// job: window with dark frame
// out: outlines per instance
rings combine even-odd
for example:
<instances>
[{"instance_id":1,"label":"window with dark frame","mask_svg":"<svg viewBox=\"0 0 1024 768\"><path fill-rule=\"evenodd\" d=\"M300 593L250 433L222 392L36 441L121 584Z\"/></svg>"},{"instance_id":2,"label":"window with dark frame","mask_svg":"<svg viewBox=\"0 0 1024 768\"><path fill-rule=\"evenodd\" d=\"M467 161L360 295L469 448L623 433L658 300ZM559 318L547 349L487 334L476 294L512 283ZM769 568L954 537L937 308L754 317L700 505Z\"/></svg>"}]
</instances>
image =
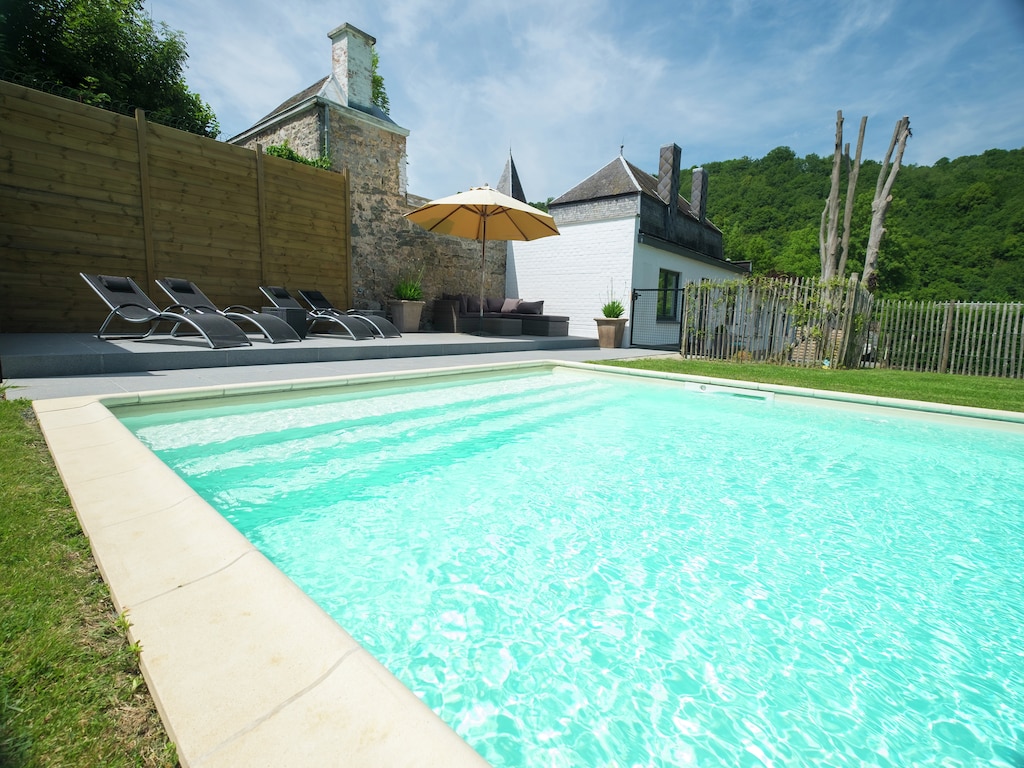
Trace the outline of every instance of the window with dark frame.
<instances>
[{"instance_id":1,"label":"window with dark frame","mask_svg":"<svg viewBox=\"0 0 1024 768\"><path fill-rule=\"evenodd\" d=\"M659 270L659 289L657 305L657 321L674 321L678 319L678 292L680 280L680 273L663 269Z\"/></svg>"}]
</instances>

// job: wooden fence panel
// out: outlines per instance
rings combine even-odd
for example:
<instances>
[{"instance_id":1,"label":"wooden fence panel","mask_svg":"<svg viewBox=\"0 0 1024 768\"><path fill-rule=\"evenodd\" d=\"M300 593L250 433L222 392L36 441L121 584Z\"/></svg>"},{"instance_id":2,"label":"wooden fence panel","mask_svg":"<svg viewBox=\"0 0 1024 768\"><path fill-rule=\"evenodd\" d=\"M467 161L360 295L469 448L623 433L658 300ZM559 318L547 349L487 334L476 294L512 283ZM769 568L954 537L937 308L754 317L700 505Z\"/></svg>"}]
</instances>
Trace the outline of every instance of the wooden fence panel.
<instances>
[{"instance_id":1,"label":"wooden fence panel","mask_svg":"<svg viewBox=\"0 0 1024 768\"><path fill-rule=\"evenodd\" d=\"M258 285L271 282L295 288L318 287L341 306L350 303L349 193L347 176L305 166L151 123L140 113L133 119L0 80L0 288L8 300L0 304L0 332L95 332L107 311L77 273L84 272L133 276L158 304L168 303L152 282L157 277L181 277L195 280L217 304L263 304Z\"/></svg>"},{"instance_id":2,"label":"wooden fence panel","mask_svg":"<svg viewBox=\"0 0 1024 768\"><path fill-rule=\"evenodd\" d=\"M828 365L845 366L859 363L867 338L867 317L873 297L858 285L856 278L827 284L814 279L776 280L752 278L738 281L693 283L682 289L682 353L690 356L723 359L769 360L777 363L806 366Z\"/></svg>"},{"instance_id":3,"label":"wooden fence panel","mask_svg":"<svg viewBox=\"0 0 1024 768\"><path fill-rule=\"evenodd\" d=\"M1021 332L1024 321L1024 303L995 304L940 302L911 302L899 300L879 300L875 304L871 322L878 339L879 364L889 367L922 372L947 372L955 374L1020 378L1024 377L1024 339Z\"/></svg>"}]
</instances>

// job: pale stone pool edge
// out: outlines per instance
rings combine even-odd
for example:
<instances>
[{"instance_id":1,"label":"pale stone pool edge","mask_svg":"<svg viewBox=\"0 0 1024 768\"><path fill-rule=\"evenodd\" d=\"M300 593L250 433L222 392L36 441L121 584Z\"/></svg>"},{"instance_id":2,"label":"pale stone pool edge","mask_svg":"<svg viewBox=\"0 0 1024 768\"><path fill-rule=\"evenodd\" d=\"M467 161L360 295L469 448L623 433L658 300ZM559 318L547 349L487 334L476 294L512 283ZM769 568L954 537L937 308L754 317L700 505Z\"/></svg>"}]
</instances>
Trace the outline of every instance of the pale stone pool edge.
<instances>
[{"instance_id":1,"label":"pale stone pool edge","mask_svg":"<svg viewBox=\"0 0 1024 768\"><path fill-rule=\"evenodd\" d=\"M894 408L941 420L984 419L985 424L1024 432L1024 414L891 399L557 361L526 362L119 395L78 397L33 402L40 426L118 610L128 612L132 639L143 645L140 665L183 766L288 765L345 765L481 766L484 760L142 444L106 408L134 403L168 403L199 398L291 392L317 388L380 384L481 374L562 368L697 383L856 408Z\"/></svg>"}]
</instances>

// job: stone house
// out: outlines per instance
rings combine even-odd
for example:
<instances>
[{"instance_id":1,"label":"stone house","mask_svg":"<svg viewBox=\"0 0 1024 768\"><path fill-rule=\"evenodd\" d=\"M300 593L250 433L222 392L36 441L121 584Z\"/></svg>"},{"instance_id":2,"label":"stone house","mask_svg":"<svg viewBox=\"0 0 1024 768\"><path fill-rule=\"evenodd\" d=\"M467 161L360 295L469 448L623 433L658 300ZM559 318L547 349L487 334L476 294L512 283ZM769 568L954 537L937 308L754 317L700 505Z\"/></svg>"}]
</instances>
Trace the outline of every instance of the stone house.
<instances>
[{"instance_id":1,"label":"stone house","mask_svg":"<svg viewBox=\"0 0 1024 768\"><path fill-rule=\"evenodd\" d=\"M533 242L508 242L506 274L507 295L528 299L544 299L545 312L570 316L569 335L596 337L595 317L600 317L602 305L612 297L624 303L628 318L632 289L661 289L665 292L657 310L657 321L663 321L667 343L677 334L680 307L673 290L695 281L732 279L751 271L748 262L731 262L724 258L722 233L706 216L708 176L701 167L693 171L690 202L679 194L681 149L674 144L661 147L657 178L636 167L621 155L548 205L562 235Z\"/></svg>"},{"instance_id":2,"label":"stone house","mask_svg":"<svg viewBox=\"0 0 1024 768\"><path fill-rule=\"evenodd\" d=\"M427 200L408 194L406 140L410 132L373 104L371 75L374 38L348 23L331 30L331 73L282 103L254 125L227 141L246 147L279 145L286 141L293 150L308 158L329 156L334 170L348 171L351 203L350 247L352 283L349 297L330 297L335 304L371 309L385 306L398 279L421 273L429 320L430 301L445 292L458 292L480 282L480 246L477 242L431 234L408 222L403 215ZM505 251L501 243L488 245L487 288L495 294L504 294Z\"/></svg>"}]
</instances>

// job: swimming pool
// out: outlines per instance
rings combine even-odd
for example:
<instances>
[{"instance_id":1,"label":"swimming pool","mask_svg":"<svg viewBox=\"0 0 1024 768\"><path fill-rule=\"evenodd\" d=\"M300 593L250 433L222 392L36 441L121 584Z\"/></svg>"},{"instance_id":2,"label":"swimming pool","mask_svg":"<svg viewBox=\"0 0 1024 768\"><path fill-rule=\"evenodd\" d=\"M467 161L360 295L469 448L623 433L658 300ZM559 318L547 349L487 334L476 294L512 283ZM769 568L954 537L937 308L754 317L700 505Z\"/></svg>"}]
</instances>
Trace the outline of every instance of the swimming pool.
<instances>
[{"instance_id":1,"label":"swimming pool","mask_svg":"<svg viewBox=\"0 0 1024 768\"><path fill-rule=\"evenodd\" d=\"M259 403L124 418L133 429L479 751L495 764L832 764L858 761L898 765L942 759L1014 764L1024 752L1021 612L1022 436L883 414L851 413L796 404L680 391L680 387L561 373L384 392L290 398L270 414ZM223 442L225 420L247 433ZM213 446L205 458L194 454L195 442ZM343 493L325 501L324 481Z\"/></svg>"}]
</instances>

